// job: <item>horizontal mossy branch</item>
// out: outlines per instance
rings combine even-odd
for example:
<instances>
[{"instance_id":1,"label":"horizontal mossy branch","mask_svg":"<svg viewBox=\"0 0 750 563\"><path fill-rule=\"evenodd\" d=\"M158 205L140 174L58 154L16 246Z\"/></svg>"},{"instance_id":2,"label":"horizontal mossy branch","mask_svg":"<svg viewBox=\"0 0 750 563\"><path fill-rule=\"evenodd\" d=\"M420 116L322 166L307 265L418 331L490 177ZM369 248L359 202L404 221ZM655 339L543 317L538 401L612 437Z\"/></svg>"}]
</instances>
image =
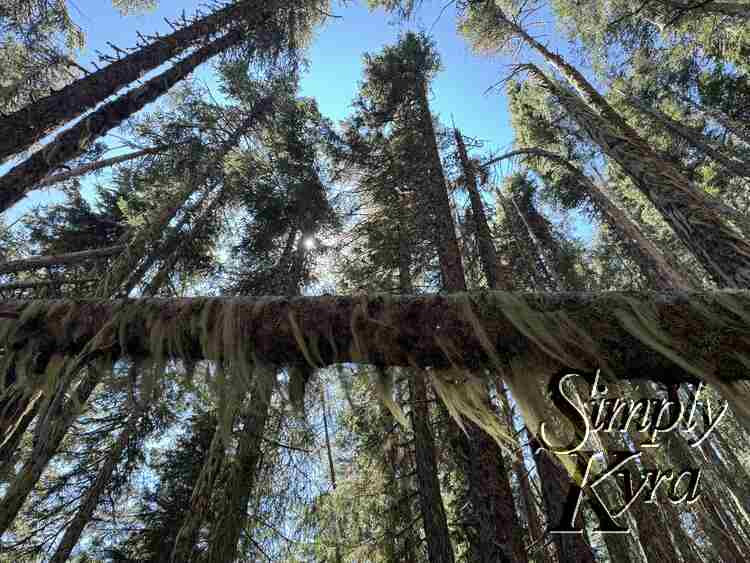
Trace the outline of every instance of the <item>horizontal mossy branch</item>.
<instances>
[{"instance_id":1,"label":"horizontal mossy branch","mask_svg":"<svg viewBox=\"0 0 750 563\"><path fill-rule=\"evenodd\" d=\"M699 378L728 381L750 378L743 362L750 366L750 291L684 292L665 293L637 292L518 294L490 291L444 295L395 296L389 295L354 296L154 299L0 301L0 345L5 351L6 366L12 354L28 358L44 350L48 355L71 356L83 351L91 357L105 355L113 361L121 357L199 360L248 363L258 360L278 365L292 365L307 361L322 366L347 362L394 366L482 368L506 366L523 362L537 370L568 368L584 370L603 369L620 378L675 382ZM41 370L38 357L30 364Z\"/></svg>"}]
</instances>

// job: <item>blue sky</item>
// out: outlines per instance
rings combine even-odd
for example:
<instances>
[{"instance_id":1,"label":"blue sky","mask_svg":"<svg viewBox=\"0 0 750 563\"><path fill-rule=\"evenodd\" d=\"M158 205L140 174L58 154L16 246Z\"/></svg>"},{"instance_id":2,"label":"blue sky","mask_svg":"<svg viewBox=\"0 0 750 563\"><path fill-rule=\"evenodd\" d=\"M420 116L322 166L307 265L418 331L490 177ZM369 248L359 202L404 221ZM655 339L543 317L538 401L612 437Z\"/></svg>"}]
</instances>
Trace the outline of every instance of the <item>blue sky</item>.
<instances>
[{"instance_id":1,"label":"blue sky","mask_svg":"<svg viewBox=\"0 0 750 563\"><path fill-rule=\"evenodd\" d=\"M510 147L512 136L503 93L497 89L487 92L507 71L508 58L480 56L473 54L468 44L455 30L455 8L450 4L443 12L444 2L439 0L426 1L410 22L403 22L380 9L370 12L365 1L349 2L344 6L334 4L332 11L336 16L320 29L309 51L310 68L302 83L302 94L316 98L323 114L337 122L348 115L362 75L362 55L366 52L376 53L385 45L394 43L402 32L408 30L424 30L432 34L443 62L444 69L433 83L432 109L446 125L453 119L465 135L483 140L487 149L500 150ZM183 11L188 15L194 13L202 3L197 0L160 0L156 9L143 14L123 16L105 0L68 0L72 17L87 34L87 46L81 56L84 65L91 68L90 62L97 59L96 51L113 53L110 43L122 48L136 45L139 32L145 35L157 32L168 34L171 30L163 19L175 20ZM6 216L10 222L22 211L36 204L57 200L53 190L33 193ZM205 65L195 75L209 83L213 83L210 65ZM564 42L557 40L552 45L567 54ZM93 181L89 179L84 182L89 188ZM113 145L119 144L110 137Z\"/></svg>"}]
</instances>

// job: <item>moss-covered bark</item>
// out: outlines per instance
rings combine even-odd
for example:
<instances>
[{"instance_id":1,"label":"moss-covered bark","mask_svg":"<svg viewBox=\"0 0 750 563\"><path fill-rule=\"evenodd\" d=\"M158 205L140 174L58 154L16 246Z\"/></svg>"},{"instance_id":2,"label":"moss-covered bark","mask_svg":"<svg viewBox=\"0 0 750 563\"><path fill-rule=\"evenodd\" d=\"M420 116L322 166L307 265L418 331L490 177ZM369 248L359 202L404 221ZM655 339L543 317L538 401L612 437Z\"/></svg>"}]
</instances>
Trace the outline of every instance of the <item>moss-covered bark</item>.
<instances>
[{"instance_id":1,"label":"moss-covered bark","mask_svg":"<svg viewBox=\"0 0 750 563\"><path fill-rule=\"evenodd\" d=\"M378 295L281 298L222 298L0 301L1 341L17 355L35 348L73 355L87 346L92 356L108 354L112 359L126 355L147 357L157 355L195 359L249 358L252 353L269 363L284 366L309 361L319 366L348 362L393 366L479 369L505 359L536 360L552 368L559 366L581 369L607 369L620 378L676 382L690 379L689 373L726 382L749 378L741 359L750 353L747 331L750 291L683 292L635 292L520 294L488 291L463 294L404 296ZM235 317L236 323L228 333L227 316ZM89 342L106 326L95 342Z\"/></svg>"}]
</instances>

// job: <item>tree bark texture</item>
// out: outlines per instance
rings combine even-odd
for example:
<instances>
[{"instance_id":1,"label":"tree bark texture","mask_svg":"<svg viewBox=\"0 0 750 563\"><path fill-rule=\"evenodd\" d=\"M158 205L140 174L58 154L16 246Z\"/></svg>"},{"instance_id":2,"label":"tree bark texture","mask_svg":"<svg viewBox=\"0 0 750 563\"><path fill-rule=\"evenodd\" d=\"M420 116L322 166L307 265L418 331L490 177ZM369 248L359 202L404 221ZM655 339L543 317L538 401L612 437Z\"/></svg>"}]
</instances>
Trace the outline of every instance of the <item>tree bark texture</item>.
<instances>
[{"instance_id":1,"label":"tree bark texture","mask_svg":"<svg viewBox=\"0 0 750 563\"><path fill-rule=\"evenodd\" d=\"M199 65L240 42L245 35L236 29L200 48L175 64L168 70L101 107L85 117L73 126L60 133L49 143L0 178L0 212L5 211L19 201L42 180L55 170L70 160L82 154L93 142L160 97L195 70Z\"/></svg>"},{"instance_id":2,"label":"tree bark texture","mask_svg":"<svg viewBox=\"0 0 750 563\"><path fill-rule=\"evenodd\" d=\"M57 128L93 108L115 93L200 41L206 41L217 33L247 18L247 12L251 11L257 14L260 22L268 15L267 3L254 0L244 0L232 4L166 36L161 37L95 72L88 74L61 89L35 102L0 120L0 162L9 156L23 151Z\"/></svg>"},{"instance_id":3,"label":"tree bark texture","mask_svg":"<svg viewBox=\"0 0 750 563\"><path fill-rule=\"evenodd\" d=\"M723 382L749 379L739 354L750 354L750 344L745 337L750 300L749 291L681 292L532 293L516 294L489 292L408 296L383 295L296 297L81 300L0 300L0 321L4 326L3 343L16 351L38 346L64 354L76 354L88 343L92 358L99 354L113 360L122 356L149 357L159 353L173 358L221 360L224 353L235 354L236 350L213 352L202 347L203 335L220 339L226 314L234 315L239 323L234 336L262 361L281 366L312 362L319 366L348 362L407 367L465 368L478 370L504 360L549 358L549 367L610 370L616 377L677 383L693 379L680 367L702 367L702 373ZM548 327L549 339L544 339L519 323L522 319ZM656 331L664 341L658 346L634 323L643 315L649 331ZM301 333L306 351L299 346ZM93 343L88 342L106 327Z\"/></svg>"},{"instance_id":4,"label":"tree bark texture","mask_svg":"<svg viewBox=\"0 0 750 563\"><path fill-rule=\"evenodd\" d=\"M524 65L559 101L571 118L575 120L588 136L610 158L618 163L659 212L676 235L695 256L720 288L750 288L750 243L728 224L718 211L714 200L688 179L677 166L656 154L643 139L617 130L607 121L590 110L577 96L549 78L534 65Z\"/></svg>"}]
</instances>

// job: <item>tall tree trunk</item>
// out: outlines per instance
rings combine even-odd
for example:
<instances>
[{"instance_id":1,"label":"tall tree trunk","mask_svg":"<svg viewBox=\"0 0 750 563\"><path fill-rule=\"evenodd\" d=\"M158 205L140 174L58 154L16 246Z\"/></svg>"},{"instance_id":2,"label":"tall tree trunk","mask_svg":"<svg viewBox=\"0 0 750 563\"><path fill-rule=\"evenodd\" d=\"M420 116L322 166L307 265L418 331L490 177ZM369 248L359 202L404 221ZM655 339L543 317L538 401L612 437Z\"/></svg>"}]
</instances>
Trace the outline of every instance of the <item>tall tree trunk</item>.
<instances>
[{"instance_id":1,"label":"tall tree trunk","mask_svg":"<svg viewBox=\"0 0 750 563\"><path fill-rule=\"evenodd\" d=\"M593 112L572 93L549 78L533 65L524 65L559 101L569 115L606 154L618 163L659 212L678 237L696 257L720 288L742 288L750 286L750 243L735 231L720 215L713 200L690 181L675 165L654 153L639 136L631 137L616 130L610 123Z\"/></svg>"},{"instance_id":2,"label":"tall tree trunk","mask_svg":"<svg viewBox=\"0 0 750 563\"><path fill-rule=\"evenodd\" d=\"M247 407L248 411L242 417L242 429L236 455L229 468L229 473L221 504L221 511L214 525L214 532L211 538L208 559L209 563L231 563L236 558L239 539L247 521L247 506L257 478L261 456L261 445L268 417L273 386L267 381L255 386L251 402Z\"/></svg>"},{"instance_id":3,"label":"tall tree trunk","mask_svg":"<svg viewBox=\"0 0 750 563\"><path fill-rule=\"evenodd\" d=\"M426 386L422 372L414 372L409 378L409 393L412 406L410 413L411 422L414 434L416 471L421 511L427 542L428 559L432 563L454 563L454 556L438 476L434 439L429 424L429 412Z\"/></svg>"},{"instance_id":4,"label":"tall tree trunk","mask_svg":"<svg viewBox=\"0 0 750 563\"><path fill-rule=\"evenodd\" d=\"M478 188L476 171L468 156L463 138L459 130L454 128L454 135L462 170L462 176L469 195L473 219L476 226L476 234L483 271L489 288L513 291L512 275L509 269L503 267L498 259L491 232L480 193Z\"/></svg>"},{"instance_id":5,"label":"tall tree trunk","mask_svg":"<svg viewBox=\"0 0 750 563\"><path fill-rule=\"evenodd\" d=\"M562 156L537 148L522 148L493 159L483 166L486 166L517 155L526 155L544 158L562 166L575 177L584 193L588 195L593 206L601 218L625 245L631 257L638 266L643 276L650 281L654 288L661 290L668 290L672 289L687 290L694 287L687 277L673 267L667 258L649 238L645 236L638 225L607 196L606 192L575 166Z\"/></svg>"},{"instance_id":6,"label":"tall tree trunk","mask_svg":"<svg viewBox=\"0 0 750 563\"><path fill-rule=\"evenodd\" d=\"M325 440L327 458L329 466L329 472L332 490L336 492L337 486L336 473L328 425L328 413L325 387L321 388L321 403L323 411L324 434ZM335 546L335 563L343 563L343 559L341 554L340 543L344 538L340 525L340 521L336 515L336 523L335 521L337 536Z\"/></svg>"},{"instance_id":7,"label":"tall tree trunk","mask_svg":"<svg viewBox=\"0 0 750 563\"><path fill-rule=\"evenodd\" d=\"M429 562L434 563L451 563L455 561L438 475L435 445L430 425L429 404L427 400L427 389L423 373L414 370L408 379L409 397L411 404L410 419L414 435L415 461L420 508L426 540ZM399 284L402 293L409 294L413 293L411 273L411 253L409 240L405 232L403 216L399 220Z\"/></svg>"},{"instance_id":8,"label":"tall tree trunk","mask_svg":"<svg viewBox=\"0 0 750 563\"><path fill-rule=\"evenodd\" d=\"M102 493L110 481L115 469L134 434L138 415L133 413L102 463L95 480L86 492L73 519L68 526L49 563L64 563L68 561L74 548L78 542L84 529L90 521Z\"/></svg>"},{"instance_id":9,"label":"tall tree trunk","mask_svg":"<svg viewBox=\"0 0 750 563\"><path fill-rule=\"evenodd\" d=\"M205 42L212 36L226 28L249 19L247 13L252 12L260 23L269 14L268 3L251 0L242 0L217 11L169 35L157 38L152 42L96 71L77 80L58 91L35 102L0 120L0 163L7 157L25 150L51 132L96 106L112 95L200 41Z\"/></svg>"},{"instance_id":10,"label":"tall tree trunk","mask_svg":"<svg viewBox=\"0 0 750 563\"><path fill-rule=\"evenodd\" d=\"M218 420L208 452L197 481L194 486L191 497L189 510L184 518L173 547L170 559L171 563L180 563L192 560L200 529L210 509L214 484L224 462L226 445L224 440L225 434Z\"/></svg>"},{"instance_id":11,"label":"tall tree trunk","mask_svg":"<svg viewBox=\"0 0 750 563\"><path fill-rule=\"evenodd\" d=\"M427 95L427 84L425 80L421 80L418 85L420 121L418 126L422 129L423 140L428 146L428 158L425 164L428 180L427 197L423 202L430 215L434 229L433 234L437 248L443 283L443 288L448 291L466 291L465 276L453 220L447 186L441 161L434 126Z\"/></svg>"},{"instance_id":12,"label":"tall tree trunk","mask_svg":"<svg viewBox=\"0 0 750 563\"><path fill-rule=\"evenodd\" d=\"M259 365L253 379L256 383L242 419L242 430L238 439L238 447L236 456L229 466L229 473L219 516L212 535L208 562L213 563L230 563L235 560L239 540L247 519L247 507L258 474L261 455L261 446L269 413L273 386L270 382L275 375L275 367ZM283 252L278 265L281 272L282 282L285 286L283 294L292 295L297 294L300 280L300 268L293 267L290 273L283 273L289 263L301 261L304 257L304 247L302 241L298 243L296 255L292 257L297 230L292 226ZM210 218L215 211L213 207L216 202L221 200L222 193L218 195L200 218Z\"/></svg>"},{"instance_id":13,"label":"tall tree trunk","mask_svg":"<svg viewBox=\"0 0 750 563\"><path fill-rule=\"evenodd\" d=\"M523 548L518 549L518 523L508 475L504 468L500 448L493 438L471 421L466 421L467 433L462 432L454 420L449 419L452 442L456 444L465 461L465 469L479 537L478 551L482 561L488 563L513 560L514 553L524 558ZM429 200L424 204L431 206L431 214L435 222L435 232L437 251L440 262L444 289L448 291L461 291L466 289L465 275L455 231L448 192L437 144L437 139L427 98L426 81L419 81L419 96L421 124L424 140L429 146L429 161L425 163L428 170L429 185ZM485 403L490 408L488 395Z\"/></svg>"},{"instance_id":14,"label":"tall tree trunk","mask_svg":"<svg viewBox=\"0 0 750 563\"><path fill-rule=\"evenodd\" d=\"M551 454L547 450L540 451L540 444L536 438L531 438L530 445L535 454L535 459L542 486L542 492L548 520L550 526L556 526L563 521L564 509L572 481L570 476L564 468L560 466ZM554 534L553 539L557 546L561 562L568 562L595 563L593 551L584 539L583 534Z\"/></svg>"},{"instance_id":15,"label":"tall tree trunk","mask_svg":"<svg viewBox=\"0 0 750 563\"><path fill-rule=\"evenodd\" d=\"M161 74L151 79L141 86L104 105L81 120L73 126L57 135L53 140L0 178L0 212L5 211L19 201L43 179L66 162L80 155L99 138L167 92L175 85L184 79L201 64L240 42L244 36L243 32L235 30L200 48Z\"/></svg>"}]
</instances>

